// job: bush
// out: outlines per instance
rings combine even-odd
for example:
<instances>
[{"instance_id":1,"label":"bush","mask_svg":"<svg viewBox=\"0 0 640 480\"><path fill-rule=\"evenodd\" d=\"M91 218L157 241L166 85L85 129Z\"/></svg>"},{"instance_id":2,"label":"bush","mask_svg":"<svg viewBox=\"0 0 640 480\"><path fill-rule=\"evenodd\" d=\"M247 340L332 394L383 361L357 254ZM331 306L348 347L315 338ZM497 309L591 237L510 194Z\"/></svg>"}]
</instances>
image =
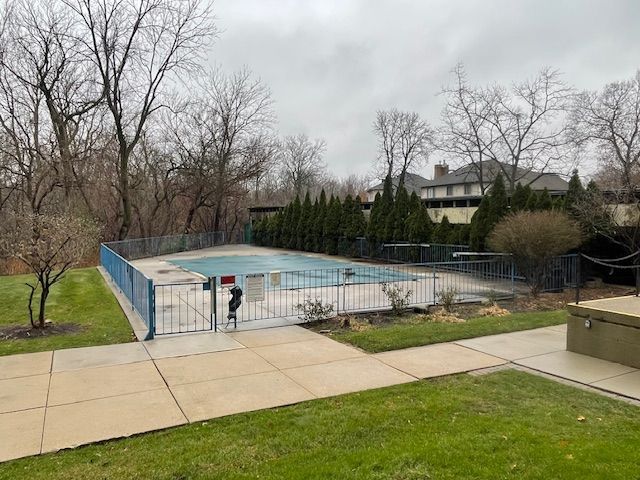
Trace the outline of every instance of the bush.
<instances>
[{"instance_id":1,"label":"bush","mask_svg":"<svg viewBox=\"0 0 640 480\"><path fill-rule=\"evenodd\" d=\"M405 292L401 287L387 283L382 283L382 291L389 301L391 305L393 314L399 316L408 308L410 299L412 295L412 289Z\"/></svg>"},{"instance_id":2,"label":"bush","mask_svg":"<svg viewBox=\"0 0 640 480\"><path fill-rule=\"evenodd\" d=\"M297 310L303 314L298 318L306 322L310 322L324 320L330 317L334 310L334 307L332 303L323 304L321 299L317 298L313 299L309 297L304 300L304 303L296 305Z\"/></svg>"},{"instance_id":3,"label":"bush","mask_svg":"<svg viewBox=\"0 0 640 480\"><path fill-rule=\"evenodd\" d=\"M436 298L439 305L441 305L445 312L451 313L453 309L453 305L455 304L458 295L458 291L453 287L448 287L441 290L436 293Z\"/></svg>"},{"instance_id":4,"label":"bush","mask_svg":"<svg viewBox=\"0 0 640 480\"><path fill-rule=\"evenodd\" d=\"M552 210L534 212L526 211L519 212L509 215L499 222L488 237L488 244L494 251L511 253L519 273L524 276L533 296L537 296L544 286L549 265L553 257L561 255L578 246L582 243L583 236L579 224L563 212Z\"/></svg>"}]
</instances>

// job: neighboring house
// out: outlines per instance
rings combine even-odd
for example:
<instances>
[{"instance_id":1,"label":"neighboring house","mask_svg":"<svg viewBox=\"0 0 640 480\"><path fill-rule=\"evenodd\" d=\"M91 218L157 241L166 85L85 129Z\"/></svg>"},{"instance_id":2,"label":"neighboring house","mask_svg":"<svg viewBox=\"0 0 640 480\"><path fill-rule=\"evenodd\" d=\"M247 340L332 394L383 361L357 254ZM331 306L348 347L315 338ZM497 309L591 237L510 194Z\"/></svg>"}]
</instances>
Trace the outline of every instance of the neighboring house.
<instances>
[{"instance_id":1,"label":"neighboring house","mask_svg":"<svg viewBox=\"0 0 640 480\"><path fill-rule=\"evenodd\" d=\"M477 209L483 196L477 168L473 165L465 166L450 172L447 165L435 165L433 180L428 180L421 189L421 197L431 217L435 222L439 222L445 214L451 223L470 223L471 218ZM565 196L569 183L554 173L529 172L519 168L516 174L517 178L516 183L529 186L535 191L542 191L546 187L552 197ZM503 171L499 163L495 161L484 161L483 166L483 183L486 192L498 174ZM504 169L508 171L508 167L504 164Z\"/></svg>"},{"instance_id":2,"label":"neighboring house","mask_svg":"<svg viewBox=\"0 0 640 480\"><path fill-rule=\"evenodd\" d=\"M411 173L405 173L405 181L404 185L410 195L413 191L420 197L422 187L430 181L419 175ZM382 195L384 187L384 181L372 187L367 190L367 202L373 202L377 193ZM399 177L392 177L392 183L394 194L398 186Z\"/></svg>"}]
</instances>

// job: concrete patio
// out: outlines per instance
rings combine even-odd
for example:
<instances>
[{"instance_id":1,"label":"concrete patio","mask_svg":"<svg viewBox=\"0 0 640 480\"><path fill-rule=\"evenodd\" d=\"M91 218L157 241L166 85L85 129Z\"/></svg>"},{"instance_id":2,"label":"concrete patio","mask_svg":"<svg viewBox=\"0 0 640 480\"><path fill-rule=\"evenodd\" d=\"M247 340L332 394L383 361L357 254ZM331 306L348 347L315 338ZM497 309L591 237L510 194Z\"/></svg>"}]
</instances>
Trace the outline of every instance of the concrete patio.
<instances>
[{"instance_id":1,"label":"concrete patio","mask_svg":"<svg viewBox=\"0 0 640 480\"><path fill-rule=\"evenodd\" d=\"M563 326L552 327L369 355L359 350L297 326L227 333L193 334L144 342L0 357L0 461L38 454L242 412L287 405L313 399L410 382L420 379L484 369L510 363L634 398L640 398L640 370L564 351L566 334Z\"/></svg>"}]
</instances>

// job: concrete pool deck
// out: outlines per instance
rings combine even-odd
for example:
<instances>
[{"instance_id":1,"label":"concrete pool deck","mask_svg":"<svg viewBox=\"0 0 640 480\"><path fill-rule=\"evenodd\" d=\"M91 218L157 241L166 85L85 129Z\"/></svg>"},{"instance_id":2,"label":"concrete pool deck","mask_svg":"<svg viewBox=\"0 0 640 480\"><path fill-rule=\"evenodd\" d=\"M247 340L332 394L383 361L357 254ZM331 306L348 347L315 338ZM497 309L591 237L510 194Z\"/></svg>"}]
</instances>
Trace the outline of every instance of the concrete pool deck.
<instances>
[{"instance_id":1,"label":"concrete pool deck","mask_svg":"<svg viewBox=\"0 0 640 480\"><path fill-rule=\"evenodd\" d=\"M0 461L63 449L238 413L287 405L309 400L465 372L478 372L498 366L511 366L548 374L635 399L640 399L640 370L564 351L565 327L562 325L381 353L371 355L298 326L285 327L229 333L202 333L177 336L144 342L62 350L0 357Z\"/></svg>"}]
</instances>

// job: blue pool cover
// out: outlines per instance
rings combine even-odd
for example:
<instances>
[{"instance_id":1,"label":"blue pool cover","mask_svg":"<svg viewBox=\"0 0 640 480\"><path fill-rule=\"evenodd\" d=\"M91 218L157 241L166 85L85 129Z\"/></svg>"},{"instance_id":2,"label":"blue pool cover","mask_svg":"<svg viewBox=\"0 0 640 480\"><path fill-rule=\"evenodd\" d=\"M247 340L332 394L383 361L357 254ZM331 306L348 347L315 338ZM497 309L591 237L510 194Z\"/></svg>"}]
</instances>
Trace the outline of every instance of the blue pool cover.
<instances>
[{"instance_id":1,"label":"blue pool cover","mask_svg":"<svg viewBox=\"0 0 640 480\"><path fill-rule=\"evenodd\" d=\"M172 259L168 261L186 270L198 273L206 277L229 275L237 275L236 284L243 285L242 276L248 274L265 273L265 283L267 288L284 288L288 289L326 286L344 283L344 269L352 269L353 275L347 276L347 283L372 283L406 281L415 280L414 276L396 269L382 266L365 266L358 264L304 255L290 254L292 255L260 255L204 257L193 259ZM271 285L270 272L281 272L279 285Z\"/></svg>"}]
</instances>

